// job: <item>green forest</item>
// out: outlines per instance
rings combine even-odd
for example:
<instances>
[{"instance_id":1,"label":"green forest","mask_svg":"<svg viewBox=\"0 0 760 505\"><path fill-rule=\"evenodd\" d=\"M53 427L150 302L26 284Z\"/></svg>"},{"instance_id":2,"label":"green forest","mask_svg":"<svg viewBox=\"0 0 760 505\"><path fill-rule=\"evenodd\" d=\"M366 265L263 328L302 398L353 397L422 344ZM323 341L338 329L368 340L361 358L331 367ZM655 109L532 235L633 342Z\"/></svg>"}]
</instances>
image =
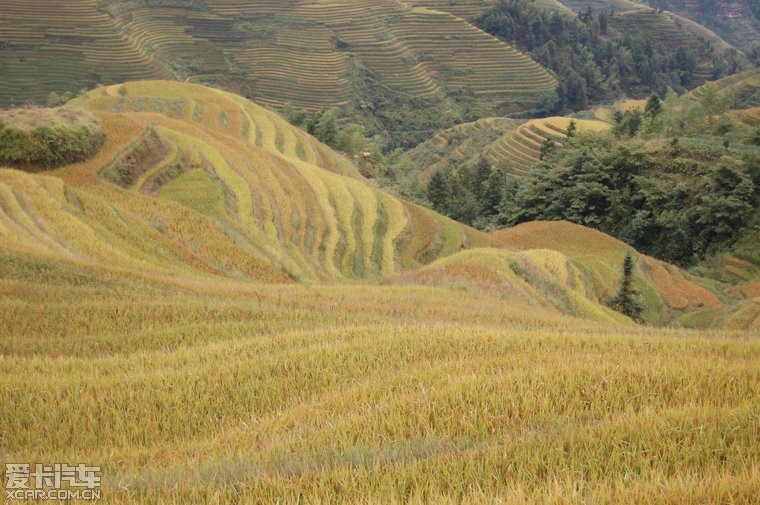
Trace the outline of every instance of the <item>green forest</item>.
<instances>
[{"instance_id":1,"label":"green forest","mask_svg":"<svg viewBox=\"0 0 760 505\"><path fill-rule=\"evenodd\" d=\"M475 20L481 29L518 47L557 75L559 82L556 93L547 95L535 112L540 115L586 109L589 104L602 103L620 96L645 96L653 91L664 94L668 87L680 92L704 83L706 72L708 78L714 79L737 72L746 67L746 58L733 49L719 54L709 41L687 34L684 29L679 35L684 38L674 45L653 33L635 33L640 27L617 21L622 17L611 10L592 11L591 7L575 15L550 8L535 1L505 0ZM665 15L654 11L654 17ZM684 41L693 42L685 46Z\"/></svg>"},{"instance_id":2,"label":"green forest","mask_svg":"<svg viewBox=\"0 0 760 505\"><path fill-rule=\"evenodd\" d=\"M470 169L436 171L427 186L425 198L433 208L457 220L485 229L508 227L527 221L546 220L566 220L594 228L614 236L650 255L683 266L691 266L720 251L729 249L746 236L756 236L760 228L760 129L748 127L735 121L730 111L731 101L709 86L700 100L679 101L672 90L664 101L655 95L651 96L644 109L614 113L614 127L611 132L574 134L572 127L568 139L560 146L548 139L542 149L541 160L526 178L507 179L500 167L494 168L484 159Z\"/></svg>"}]
</instances>

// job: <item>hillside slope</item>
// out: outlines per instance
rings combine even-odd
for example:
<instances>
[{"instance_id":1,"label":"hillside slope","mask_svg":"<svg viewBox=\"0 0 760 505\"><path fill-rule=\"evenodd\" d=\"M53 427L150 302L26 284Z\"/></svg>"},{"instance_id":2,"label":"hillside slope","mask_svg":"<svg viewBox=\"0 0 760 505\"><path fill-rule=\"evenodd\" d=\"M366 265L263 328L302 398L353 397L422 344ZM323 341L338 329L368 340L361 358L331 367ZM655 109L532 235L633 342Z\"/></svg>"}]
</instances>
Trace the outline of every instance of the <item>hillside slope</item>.
<instances>
[{"instance_id":1,"label":"hillside slope","mask_svg":"<svg viewBox=\"0 0 760 505\"><path fill-rule=\"evenodd\" d=\"M716 326L760 328L760 302L754 293L741 294L733 299L727 299L714 284L689 274L662 261L643 255L635 254L636 270L636 284L648 309L647 320L700 326L706 324ZM585 286L602 301L614 294L619 279L621 266L626 252L635 252L628 245L601 232L568 222L532 222L492 233L503 245L524 250L553 250L565 255L590 277L591 281Z\"/></svg>"},{"instance_id":2,"label":"hillside slope","mask_svg":"<svg viewBox=\"0 0 760 505\"><path fill-rule=\"evenodd\" d=\"M373 188L363 181L350 162L269 111L233 95L195 85L157 81L100 88L77 101L99 117L106 133L106 144L94 159L52 172L53 176L33 176L6 170L2 174L7 202L3 215L5 244L17 252L48 255L168 275L190 267L206 272L259 280L348 278L390 275L400 268L411 268L470 245L490 245L488 236Z\"/></svg>"},{"instance_id":3,"label":"hillside slope","mask_svg":"<svg viewBox=\"0 0 760 505\"><path fill-rule=\"evenodd\" d=\"M453 14L421 7L412 7L396 0L350 0L332 4L317 0L246 2L238 0L211 0L192 3L74 0L61 7L47 0L30 5L20 0L5 1L0 24L0 75L8 76L0 92L0 106L32 100L44 101L50 92L77 91L82 87L146 78L170 78L217 85L244 95L263 105L281 107L286 103L312 111L339 108L356 115L381 121L374 125L392 137L400 127L396 115L403 106L421 116L417 128L440 128L464 119L485 116L487 111L514 112L531 108L542 91L554 89L557 80L533 60ZM407 124L414 119L406 113Z\"/></svg>"},{"instance_id":4,"label":"hillside slope","mask_svg":"<svg viewBox=\"0 0 760 505\"><path fill-rule=\"evenodd\" d=\"M359 175L352 163L271 112L230 93L192 84L163 81L144 81L98 88L69 105L83 107L99 119L106 138L102 149L90 160L36 175L8 169L0 170L2 201L0 227L5 261L23 265L46 264L51 268L85 268L101 274L184 284L234 279L269 283L308 282L358 279L427 284L448 279L448 269L471 271L476 276L464 281L473 291L502 299L512 288L491 293L477 287L479 270L466 265L491 263L487 276L515 289L511 301L544 307L551 312L613 321L618 318L602 306L614 289L623 244L603 268L591 258L576 258L566 249L573 236L537 247L554 251L520 254L497 251L498 247L521 248L499 235L488 235L379 190ZM694 299L689 297L694 288L675 267L652 262L669 280L646 279L652 323L672 321L670 310L685 313L724 305L705 289Z\"/></svg>"},{"instance_id":5,"label":"hillside slope","mask_svg":"<svg viewBox=\"0 0 760 505\"><path fill-rule=\"evenodd\" d=\"M560 147L562 142L567 136L567 130L572 120L578 132L590 131L595 132L611 129L611 124L605 121L553 116L544 118L529 120L498 118L485 118L475 122L461 124L441 132L429 140L420 144L405 154L409 168L404 175L411 180L419 179L420 184L426 184L434 172L447 169L460 170L464 168L471 168L483 157L495 168L501 168L509 178L519 178L528 174L531 167L539 161L542 145L548 140L553 141L556 147Z\"/></svg>"},{"instance_id":6,"label":"hillside slope","mask_svg":"<svg viewBox=\"0 0 760 505\"><path fill-rule=\"evenodd\" d=\"M514 253L526 245L506 238L524 228L488 235L377 189L360 176L352 163L271 112L233 94L192 84L163 81L144 81L98 88L70 105L84 107L100 120L106 139L103 147L93 159L37 175L6 169L0 170L3 203L0 223L4 260L90 269L101 274L184 284L232 279L270 283L321 282L356 279L413 284L460 285L473 292L538 307L549 312L610 321L620 318L604 307L604 300L616 290L617 272L627 246L614 240L616 249L602 265L592 256L574 256L571 243L592 231L528 233L546 240L528 247L546 251ZM728 324L734 300L717 300L714 287L703 288L674 267L648 259L640 263L650 322L663 323L710 308L721 314L692 324ZM753 326L755 317L746 311L739 327Z\"/></svg>"},{"instance_id":7,"label":"hillside slope","mask_svg":"<svg viewBox=\"0 0 760 505\"><path fill-rule=\"evenodd\" d=\"M351 163L268 110L228 93L187 83L148 81L98 88L67 107L86 107L106 137L101 149L85 161L36 173L0 167L0 434L9 461L86 462L100 467L103 503L470 504L501 502L660 504L753 503L760 492L757 422L760 396L757 286L747 286L738 311L720 299L714 309L730 329L699 331L639 326L602 306L599 299L615 287L620 259L628 247L602 234L563 223L533 223L488 236L378 190L358 174ZM709 325L713 320L700 317L716 303L709 290L676 268L638 256L637 286L644 290L651 314L677 315L679 322Z\"/></svg>"},{"instance_id":8,"label":"hillside slope","mask_svg":"<svg viewBox=\"0 0 760 505\"><path fill-rule=\"evenodd\" d=\"M713 2L698 0L683 1L671 0L559 0L567 7L575 11L580 11L589 7L596 13L602 10L624 14L623 18L632 23L647 19L651 22L649 26L642 25L638 27L647 31L654 41L665 41L670 40L677 43L684 35L673 37L677 28L683 28L694 36L711 42L718 51L723 51L733 46L745 51L749 49L760 40L757 21L742 0ZM705 6L714 12L702 16L697 12Z\"/></svg>"},{"instance_id":9,"label":"hillside slope","mask_svg":"<svg viewBox=\"0 0 760 505\"><path fill-rule=\"evenodd\" d=\"M703 0L691 0L687 2L668 0L644 0L640 3L648 4L653 7L664 8L710 28L735 46L745 51L749 51L760 43L760 13L757 2L753 0L724 0L715 2Z\"/></svg>"}]
</instances>

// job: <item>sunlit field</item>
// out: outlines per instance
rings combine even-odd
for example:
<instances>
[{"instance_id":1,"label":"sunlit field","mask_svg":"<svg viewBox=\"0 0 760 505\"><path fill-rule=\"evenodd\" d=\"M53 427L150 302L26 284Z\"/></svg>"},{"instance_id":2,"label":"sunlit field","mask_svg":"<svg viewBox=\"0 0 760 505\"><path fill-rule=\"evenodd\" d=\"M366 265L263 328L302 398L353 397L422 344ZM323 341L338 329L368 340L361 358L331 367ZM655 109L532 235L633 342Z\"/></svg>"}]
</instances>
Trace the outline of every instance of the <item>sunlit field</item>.
<instances>
[{"instance_id":1,"label":"sunlit field","mask_svg":"<svg viewBox=\"0 0 760 505\"><path fill-rule=\"evenodd\" d=\"M224 502L391 503L463 502L630 503L754 503L760 495L760 342L746 333L677 331L597 324L450 289L383 286L259 286L229 282L181 285L120 279L70 268L11 268L3 262L1 432L7 459L35 462L82 461L103 466L105 502L204 503Z\"/></svg>"},{"instance_id":2,"label":"sunlit field","mask_svg":"<svg viewBox=\"0 0 760 505\"><path fill-rule=\"evenodd\" d=\"M193 85L146 82L100 88L74 102L96 115L107 137L101 150L88 161L35 175L0 168L0 445L4 462L102 465L103 503L606 503L751 504L760 502L760 344L753 284L739 306L708 282L635 252L635 284L642 292L650 326L638 325L603 305L619 281L620 264L629 247L605 235L569 223L534 223L498 233L482 233L376 188L360 176L349 161L265 109L230 94ZM704 330L664 328L708 321Z\"/></svg>"}]
</instances>

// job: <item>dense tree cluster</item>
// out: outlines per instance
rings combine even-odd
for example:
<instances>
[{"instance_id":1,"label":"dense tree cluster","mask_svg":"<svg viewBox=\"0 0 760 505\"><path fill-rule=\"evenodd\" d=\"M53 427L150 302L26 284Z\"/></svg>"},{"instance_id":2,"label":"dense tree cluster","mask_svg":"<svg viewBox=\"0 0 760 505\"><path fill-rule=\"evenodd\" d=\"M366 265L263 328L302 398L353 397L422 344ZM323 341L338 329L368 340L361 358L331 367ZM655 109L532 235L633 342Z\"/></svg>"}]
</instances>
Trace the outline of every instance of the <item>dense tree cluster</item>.
<instances>
[{"instance_id":1,"label":"dense tree cluster","mask_svg":"<svg viewBox=\"0 0 760 505\"><path fill-rule=\"evenodd\" d=\"M753 216L760 203L760 158L747 156L742 159L722 158L720 154L699 150L691 157L689 152L669 143L658 151L647 148L639 139L618 139L610 135L581 136L572 139L564 148L551 154L537 166L532 176L512 185L502 199L499 217L500 224L510 225L533 220L567 220L598 229L621 239L643 252L679 265L691 265L709 254L733 244ZM711 157L707 164L700 158Z\"/></svg>"},{"instance_id":2,"label":"dense tree cluster","mask_svg":"<svg viewBox=\"0 0 760 505\"><path fill-rule=\"evenodd\" d=\"M450 170L440 170L433 174L427 188L427 199L435 210L463 223L483 228L489 227L497 218L502 200L506 190L507 184L506 176L502 169L493 169L491 165L485 158L481 158L477 165L471 169L464 168L458 171Z\"/></svg>"},{"instance_id":3,"label":"dense tree cluster","mask_svg":"<svg viewBox=\"0 0 760 505\"><path fill-rule=\"evenodd\" d=\"M295 126L303 129L315 137L320 141L332 147L336 147L338 139L338 131L337 116L335 112L330 110L326 111L319 111L309 114L305 109L294 109L291 104L286 104L283 110L283 114L288 121Z\"/></svg>"},{"instance_id":4,"label":"dense tree cluster","mask_svg":"<svg viewBox=\"0 0 760 505\"><path fill-rule=\"evenodd\" d=\"M535 220L566 220L601 230L630 244L640 251L679 265L691 265L713 253L728 248L760 219L760 153L748 146L760 144L760 130L741 125L732 119L730 96L708 85L699 100L679 101L674 93L669 92L664 100L653 94L642 109L614 113L614 127L610 133L572 133L561 148L547 141L541 150L541 158L527 178L507 180L501 168L492 169L484 160L474 169L447 170L436 173L428 187L427 198L435 209L465 223L482 228L495 228ZM742 149L729 150L734 144Z\"/></svg>"},{"instance_id":5,"label":"dense tree cluster","mask_svg":"<svg viewBox=\"0 0 760 505\"><path fill-rule=\"evenodd\" d=\"M556 74L559 82L556 92L545 95L536 113L551 113L584 109L591 103L598 103L625 94L635 96L657 91L663 94L668 86L680 92L702 83L694 73L700 60L711 60L713 78L738 71L742 67L737 53L716 54L708 41L702 40L691 47L682 47L675 50L639 34L622 33L613 28L614 13L605 11L594 13L590 8L576 16L559 12L534 1L505 0L478 18L475 23L482 29L515 45Z\"/></svg>"}]
</instances>

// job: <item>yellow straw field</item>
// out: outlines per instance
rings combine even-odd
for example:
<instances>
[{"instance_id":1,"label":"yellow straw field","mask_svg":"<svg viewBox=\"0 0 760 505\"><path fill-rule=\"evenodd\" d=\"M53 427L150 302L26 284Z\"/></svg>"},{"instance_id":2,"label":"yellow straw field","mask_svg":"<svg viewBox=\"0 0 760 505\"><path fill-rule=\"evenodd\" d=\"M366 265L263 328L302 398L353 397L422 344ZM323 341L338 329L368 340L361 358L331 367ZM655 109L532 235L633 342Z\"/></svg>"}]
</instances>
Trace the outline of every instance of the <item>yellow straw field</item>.
<instances>
[{"instance_id":1,"label":"yellow straw field","mask_svg":"<svg viewBox=\"0 0 760 505\"><path fill-rule=\"evenodd\" d=\"M347 160L264 108L231 94L189 83L146 81L99 88L73 102L97 118L107 138L101 150L88 161L34 174L0 167L0 446L4 463L101 465L103 503L347 503L494 503L753 504L760 500L760 300L752 281L727 299L708 282L636 253L635 285L644 294L650 326L640 326L603 306L604 298L615 291L626 246L606 235L565 223L535 223L492 234L479 232L371 186ZM693 327L704 321L723 323L721 329L666 328L661 323Z\"/></svg>"}]
</instances>

